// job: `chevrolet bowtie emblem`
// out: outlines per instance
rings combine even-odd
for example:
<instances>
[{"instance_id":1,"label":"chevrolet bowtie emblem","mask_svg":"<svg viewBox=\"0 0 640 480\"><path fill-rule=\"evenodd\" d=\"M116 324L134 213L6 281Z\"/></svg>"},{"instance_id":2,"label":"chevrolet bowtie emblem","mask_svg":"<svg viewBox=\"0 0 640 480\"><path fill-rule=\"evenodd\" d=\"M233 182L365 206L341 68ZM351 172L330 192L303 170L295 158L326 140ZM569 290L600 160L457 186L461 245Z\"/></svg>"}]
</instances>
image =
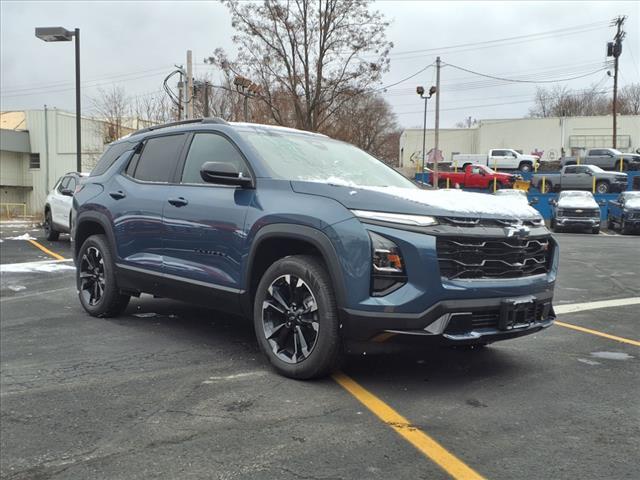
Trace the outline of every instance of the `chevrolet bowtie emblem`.
<instances>
[{"instance_id":1,"label":"chevrolet bowtie emblem","mask_svg":"<svg viewBox=\"0 0 640 480\"><path fill-rule=\"evenodd\" d=\"M528 237L530 233L530 229L526 226L521 224L511 225L512 226L505 227L505 230L507 237L511 237L524 238Z\"/></svg>"}]
</instances>

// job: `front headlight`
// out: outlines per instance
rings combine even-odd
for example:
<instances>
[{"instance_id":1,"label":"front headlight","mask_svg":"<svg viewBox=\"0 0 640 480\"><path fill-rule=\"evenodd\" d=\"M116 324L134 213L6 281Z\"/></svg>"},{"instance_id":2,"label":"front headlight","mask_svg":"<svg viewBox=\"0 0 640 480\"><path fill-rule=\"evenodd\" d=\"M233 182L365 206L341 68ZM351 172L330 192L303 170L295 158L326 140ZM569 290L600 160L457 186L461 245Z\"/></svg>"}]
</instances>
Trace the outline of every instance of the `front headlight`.
<instances>
[{"instance_id":1,"label":"front headlight","mask_svg":"<svg viewBox=\"0 0 640 480\"><path fill-rule=\"evenodd\" d=\"M428 216L393 213L359 210L352 210L353 214L360 219L389 223L393 223L412 226L419 226L417 227L436 225L438 222L434 217Z\"/></svg>"},{"instance_id":2,"label":"front headlight","mask_svg":"<svg viewBox=\"0 0 640 480\"><path fill-rule=\"evenodd\" d=\"M407 279L405 271L404 261L396 244L390 240L376 233L369 231L372 247L372 267L371 290L372 296L384 296L396 290L406 283Z\"/></svg>"}]
</instances>

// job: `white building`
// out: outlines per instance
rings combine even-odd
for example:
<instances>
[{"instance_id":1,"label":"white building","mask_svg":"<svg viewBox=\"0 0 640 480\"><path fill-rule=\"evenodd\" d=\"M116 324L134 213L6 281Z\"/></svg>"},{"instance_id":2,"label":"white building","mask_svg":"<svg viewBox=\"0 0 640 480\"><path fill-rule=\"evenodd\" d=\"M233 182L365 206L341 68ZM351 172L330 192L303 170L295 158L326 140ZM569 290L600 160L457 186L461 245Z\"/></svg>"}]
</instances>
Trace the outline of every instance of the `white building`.
<instances>
[{"instance_id":1,"label":"white building","mask_svg":"<svg viewBox=\"0 0 640 480\"><path fill-rule=\"evenodd\" d=\"M6 112L0 112L0 213L5 215L9 212L22 211L23 207L29 215L41 214L47 194L61 176L68 172L76 170L76 138L75 115L55 109ZM82 172L89 172L94 166L105 148L105 136L108 131L107 124L102 121L83 117L81 122L82 156Z\"/></svg>"},{"instance_id":2,"label":"white building","mask_svg":"<svg viewBox=\"0 0 640 480\"><path fill-rule=\"evenodd\" d=\"M564 117L481 120L476 127L467 129L440 129L439 148L442 152L445 161L451 160L453 153L486 153L493 148L511 148L527 154L531 153L540 154L543 160L556 160L563 154L570 155L584 149L612 146L612 116L593 116L589 117ZM422 164L423 129L405 129L400 138L400 166L405 169L414 168ZM635 151L640 148L640 115L635 115L617 116L617 148L624 152ZM426 133L426 152L435 146L434 131L429 128Z\"/></svg>"}]
</instances>

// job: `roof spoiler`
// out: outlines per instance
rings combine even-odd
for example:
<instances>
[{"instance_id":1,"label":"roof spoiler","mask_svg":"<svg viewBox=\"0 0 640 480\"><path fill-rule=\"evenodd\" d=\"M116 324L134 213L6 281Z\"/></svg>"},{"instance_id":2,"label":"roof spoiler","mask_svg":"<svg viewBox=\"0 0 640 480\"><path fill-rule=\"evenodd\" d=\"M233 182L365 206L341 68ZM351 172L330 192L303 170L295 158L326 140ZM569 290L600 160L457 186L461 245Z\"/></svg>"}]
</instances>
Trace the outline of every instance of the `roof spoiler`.
<instances>
[{"instance_id":1,"label":"roof spoiler","mask_svg":"<svg viewBox=\"0 0 640 480\"><path fill-rule=\"evenodd\" d=\"M152 126L138 130L130 134L130 136L134 136L140 134L161 129L177 126L189 124L228 124L228 122L218 117L206 117L208 118L191 119L183 120L157 125Z\"/></svg>"}]
</instances>

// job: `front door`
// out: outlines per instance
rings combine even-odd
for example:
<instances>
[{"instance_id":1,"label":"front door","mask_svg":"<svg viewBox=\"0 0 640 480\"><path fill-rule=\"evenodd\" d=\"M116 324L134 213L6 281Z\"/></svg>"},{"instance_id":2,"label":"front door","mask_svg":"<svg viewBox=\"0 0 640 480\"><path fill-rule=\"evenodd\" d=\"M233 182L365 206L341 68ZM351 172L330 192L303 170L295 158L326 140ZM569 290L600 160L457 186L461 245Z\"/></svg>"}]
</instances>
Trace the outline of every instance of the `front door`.
<instances>
[{"instance_id":1,"label":"front door","mask_svg":"<svg viewBox=\"0 0 640 480\"><path fill-rule=\"evenodd\" d=\"M245 241L244 223L248 207L254 196L254 189L205 183L200 176L200 168L206 161L232 163L246 176L251 175L245 160L236 146L223 135L211 132L200 132L192 134L187 155L178 170L176 185L172 187L169 197L165 199L163 252L165 276L183 284L199 287L214 294L224 292L234 294L240 291L241 263Z\"/></svg>"}]
</instances>

